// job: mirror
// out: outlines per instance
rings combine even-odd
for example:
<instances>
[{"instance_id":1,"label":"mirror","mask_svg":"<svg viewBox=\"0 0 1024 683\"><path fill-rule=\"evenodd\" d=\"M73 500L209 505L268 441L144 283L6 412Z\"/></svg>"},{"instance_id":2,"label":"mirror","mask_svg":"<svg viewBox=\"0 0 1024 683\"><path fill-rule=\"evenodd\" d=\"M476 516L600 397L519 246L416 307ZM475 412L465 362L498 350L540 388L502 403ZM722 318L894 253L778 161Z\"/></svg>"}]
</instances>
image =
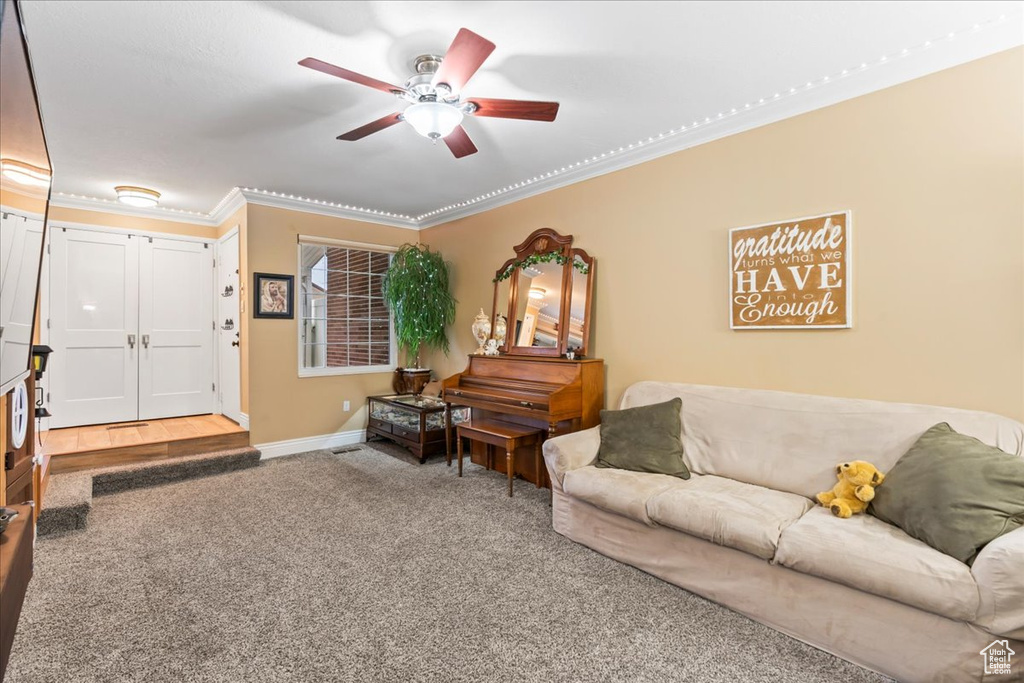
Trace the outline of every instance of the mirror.
<instances>
[{"instance_id":1,"label":"mirror","mask_svg":"<svg viewBox=\"0 0 1024 683\"><path fill-rule=\"evenodd\" d=\"M497 314L507 312L505 342L501 344L500 326L492 325L492 338L496 339L504 352L516 355L559 356L571 349L579 355L586 352L593 278L589 276L595 261L582 250L571 249L572 236L564 236L545 227L534 232L521 244L514 248L516 255L496 271L492 321L497 321Z\"/></svg>"},{"instance_id":2,"label":"mirror","mask_svg":"<svg viewBox=\"0 0 1024 683\"><path fill-rule=\"evenodd\" d=\"M35 91L31 67L21 28L19 9L12 0L3 0L3 10L0 14L0 191L0 333L0 393L5 393L28 374L35 326L35 312L51 171Z\"/></svg>"},{"instance_id":3,"label":"mirror","mask_svg":"<svg viewBox=\"0 0 1024 683\"><path fill-rule=\"evenodd\" d=\"M577 355L585 355L587 351L591 316L592 288L592 283L594 275L595 262L586 252L580 249L571 249L571 281L567 349Z\"/></svg>"},{"instance_id":4,"label":"mirror","mask_svg":"<svg viewBox=\"0 0 1024 683\"><path fill-rule=\"evenodd\" d=\"M520 347L558 348L561 317L563 266L553 261L549 263L539 263L517 269L517 291L521 293L517 298L515 346Z\"/></svg>"}]
</instances>

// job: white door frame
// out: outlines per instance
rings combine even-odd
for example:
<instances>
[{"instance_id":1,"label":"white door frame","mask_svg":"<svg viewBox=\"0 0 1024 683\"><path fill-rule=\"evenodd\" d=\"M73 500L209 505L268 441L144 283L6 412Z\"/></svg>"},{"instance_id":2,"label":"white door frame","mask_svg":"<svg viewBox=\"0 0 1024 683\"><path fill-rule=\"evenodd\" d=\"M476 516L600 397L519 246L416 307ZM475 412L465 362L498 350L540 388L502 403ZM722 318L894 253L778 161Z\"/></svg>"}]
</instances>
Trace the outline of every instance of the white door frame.
<instances>
[{"instance_id":1,"label":"white door frame","mask_svg":"<svg viewBox=\"0 0 1024 683\"><path fill-rule=\"evenodd\" d=\"M241 246L240 235L240 226L237 224L216 240L214 255L215 260L213 293L214 303L214 313L217 325L221 325L223 321L219 319L219 297L218 284L221 280L223 264L222 256L225 243L234 236L238 239L237 245L240 251ZM226 359L221 358L219 339L219 332L215 332L214 355L215 381L217 388L215 399L215 406L218 413L233 419L236 417L224 412L221 365ZM236 255L239 263L239 280L237 290L238 310L234 319L240 338L242 301L241 297L244 290L241 278L241 254ZM241 411L241 401L239 400L237 421L243 428L248 429L248 416ZM238 379L238 395L241 400L241 369L239 366Z\"/></svg>"},{"instance_id":2,"label":"white door frame","mask_svg":"<svg viewBox=\"0 0 1024 683\"><path fill-rule=\"evenodd\" d=\"M40 343L49 345L50 335L48 324L51 316L50 295L50 261L49 238L53 230L64 228L118 234L129 234L141 237L149 237L212 244L216 250L218 240L204 237L92 224L49 219L44 230L45 248L41 273L39 318L40 322ZM211 382L219 382L219 364L218 355L215 349ZM49 397L47 393L50 385L46 374L39 385L44 387L44 406L49 406ZM49 429L49 419L43 419L41 432ZM216 305L216 291L211 291L210 296L214 298L214 305ZM28 212L12 211L24 215ZM217 414L219 414L219 405L216 405Z\"/></svg>"}]
</instances>

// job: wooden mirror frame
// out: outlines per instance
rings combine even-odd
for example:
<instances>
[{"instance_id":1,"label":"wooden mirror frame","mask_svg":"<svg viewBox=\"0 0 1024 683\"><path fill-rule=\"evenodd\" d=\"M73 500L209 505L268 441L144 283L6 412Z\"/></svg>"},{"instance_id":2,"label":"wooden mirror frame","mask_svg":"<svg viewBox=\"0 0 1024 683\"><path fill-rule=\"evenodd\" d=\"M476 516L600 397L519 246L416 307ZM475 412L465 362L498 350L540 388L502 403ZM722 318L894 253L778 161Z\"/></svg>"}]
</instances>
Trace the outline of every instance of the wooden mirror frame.
<instances>
[{"instance_id":1,"label":"wooden mirror frame","mask_svg":"<svg viewBox=\"0 0 1024 683\"><path fill-rule=\"evenodd\" d=\"M533 232L520 244L514 247L516 256L506 261L495 273L495 286L492 304L492 340L494 324L497 318L500 287L509 286L509 299L506 314L506 339L500 351L509 355L542 356L558 357L564 355L568 349L568 342L572 288L573 258L578 254L588 265L587 299L583 335L583 343L578 349L579 355L585 355L588 344L593 288L593 274L596 263L584 250L572 248L573 235L563 235L549 228L542 228ZM547 253L558 252L565 260L562 269L561 297L558 326L558 341L555 347L514 346L516 316L514 312L518 309L519 279L514 271L508 276L509 284L501 279L517 263L536 253Z\"/></svg>"},{"instance_id":2,"label":"wooden mirror frame","mask_svg":"<svg viewBox=\"0 0 1024 683\"><path fill-rule=\"evenodd\" d=\"M571 320L573 282L574 274L573 261L578 256L587 266L586 302L584 308L582 331L582 343L576 350L576 355L585 356L588 352L593 300L593 294L596 269L596 259L590 256L584 249L572 248L569 254L569 261L566 266L568 271L568 289L566 325L566 352L568 348L568 337Z\"/></svg>"}]
</instances>

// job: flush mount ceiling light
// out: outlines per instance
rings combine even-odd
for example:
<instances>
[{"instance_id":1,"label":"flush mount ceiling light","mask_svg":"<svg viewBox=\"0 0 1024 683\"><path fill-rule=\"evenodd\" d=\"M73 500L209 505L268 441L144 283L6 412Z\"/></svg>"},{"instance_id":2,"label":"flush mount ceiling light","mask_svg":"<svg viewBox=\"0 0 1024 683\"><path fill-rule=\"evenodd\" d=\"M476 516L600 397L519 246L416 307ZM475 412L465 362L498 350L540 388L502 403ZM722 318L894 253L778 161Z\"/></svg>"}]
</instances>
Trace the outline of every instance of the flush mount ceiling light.
<instances>
[{"instance_id":1,"label":"flush mount ceiling light","mask_svg":"<svg viewBox=\"0 0 1024 683\"><path fill-rule=\"evenodd\" d=\"M20 184L36 187L49 187L51 178L50 174L46 169L40 168L21 162L9 159L2 159L0 162L0 171L4 177Z\"/></svg>"},{"instance_id":2,"label":"flush mount ceiling light","mask_svg":"<svg viewBox=\"0 0 1024 683\"><path fill-rule=\"evenodd\" d=\"M426 101L411 105L405 109L402 115L405 120L421 135L435 141L440 138L446 138L463 120L463 112L455 106L442 102Z\"/></svg>"},{"instance_id":3,"label":"flush mount ceiling light","mask_svg":"<svg viewBox=\"0 0 1024 683\"><path fill-rule=\"evenodd\" d=\"M159 203L160 193L150 189L133 186L115 186L115 190L119 202L130 206L144 208L154 207Z\"/></svg>"},{"instance_id":4,"label":"flush mount ceiling light","mask_svg":"<svg viewBox=\"0 0 1024 683\"><path fill-rule=\"evenodd\" d=\"M538 287L531 287L528 294L529 298L534 299L541 299L545 298L546 294L546 290L542 288Z\"/></svg>"}]
</instances>

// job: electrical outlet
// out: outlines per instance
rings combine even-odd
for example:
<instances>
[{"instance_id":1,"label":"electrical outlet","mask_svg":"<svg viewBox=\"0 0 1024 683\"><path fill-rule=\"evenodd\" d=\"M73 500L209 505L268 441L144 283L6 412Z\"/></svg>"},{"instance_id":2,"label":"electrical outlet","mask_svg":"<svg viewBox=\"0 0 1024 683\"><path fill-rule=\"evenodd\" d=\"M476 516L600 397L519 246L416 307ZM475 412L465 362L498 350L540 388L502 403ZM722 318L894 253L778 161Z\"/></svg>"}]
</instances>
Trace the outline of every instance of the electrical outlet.
<instances>
[{"instance_id":1,"label":"electrical outlet","mask_svg":"<svg viewBox=\"0 0 1024 683\"><path fill-rule=\"evenodd\" d=\"M343 411L346 412L350 411L350 401L347 400L343 402Z\"/></svg>"}]
</instances>

